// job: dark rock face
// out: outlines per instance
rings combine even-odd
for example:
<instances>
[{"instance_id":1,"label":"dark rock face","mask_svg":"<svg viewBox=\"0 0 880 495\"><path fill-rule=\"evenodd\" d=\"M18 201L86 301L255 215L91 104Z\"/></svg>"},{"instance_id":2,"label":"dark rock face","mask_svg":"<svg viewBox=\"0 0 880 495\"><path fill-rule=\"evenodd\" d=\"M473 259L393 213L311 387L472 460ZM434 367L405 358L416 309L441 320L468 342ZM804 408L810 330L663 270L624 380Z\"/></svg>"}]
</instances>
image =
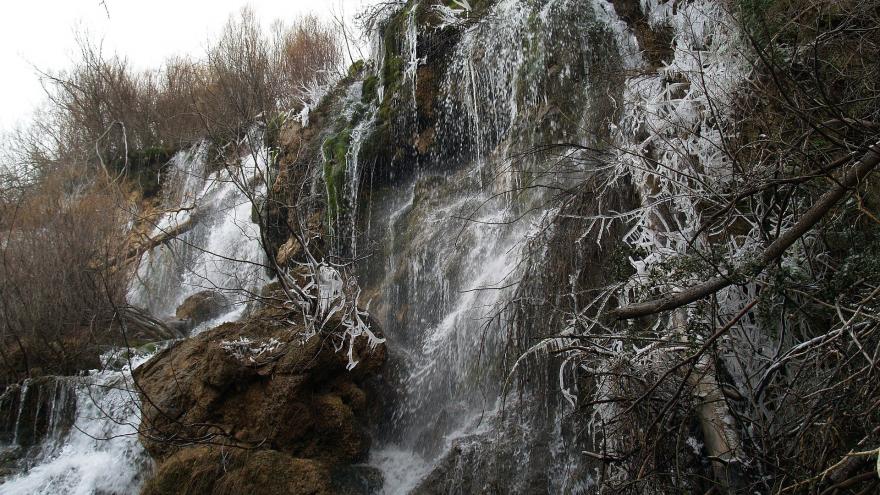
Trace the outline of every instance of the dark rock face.
<instances>
[{"instance_id":1,"label":"dark rock face","mask_svg":"<svg viewBox=\"0 0 880 495\"><path fill-rule=\"evenodd\" d=\"M230 302L226 296L216 291L207 290L196 293L185 300L176 310L176 317L180 320L188 321L190 325L194 326L221 315L228 309Z\"/></svg>"},{"instance_id":2,"label":"dark rock face","mask_svg":"<svg viewBox=\"0 0 880 495\"><path fill-rule=\"evenodd\" d=\"M355 465L335 468L331 474L331 480L332 486L335 492L341 495L371 495L380 493L384 484L384 477L381 471L374 467L362 465Z\"/></svg>"},{"instance_id":3,"label":"dark rock face","mask_svg":"<svg viewBox=\"0 0 880 495\"><path fill-rule=\"evenodd\" d=\"M46 376L27 380L21 384L9 386L0 397L0 442L27 448L38 444L47 437L59 437L66 433L73 424L76 416L76 400L74 378Z\"/></svg>"},{"instance_id":4,"label":"dark rock face","mask_svg":"<svg viewBox=\"0 0 880 495\"><path fill-rule=\"evenodd\" d=\"M74 424L77 410L75 386L75 379L70 377L45 376L26 380L22 383L8 386L0 397L0 482L7 476L19 473L27 466L27 455L39 447L44 440L63 438Z\"/></svg>"},{"instance_id":5,"label":"dark rock face","mask_svg":"<svg viewBox=\"0 0 880 495\"><path fill-rule=\"evenodd\" d=\"M349 372L348 340L338 353L332 344L339 339L334 331L324 331L307 339L302 326L289 323L285 317L266 309L244 322L226 324L185 341L161 353L134 372L142 394L143 414L140 432L142 443L160 466L146 493L338 493L330 488L331 470L364 460L371 442L366 427L376 408L371 386L386 360L383 344L371 349L365 339L356 339L351 355L358 364ZM244 472L269 473L274 469L293 480L314 480L294 491L274 487L267 491L249 483L259 483L231 471L214 481L209 490L192 492L188 482L171 482L186 476L193 483L200 483L206 472L219 465L220 454L233 457ZM330 322L324 329L337 329L341 322Z\"/></svg>"}]
</instances>

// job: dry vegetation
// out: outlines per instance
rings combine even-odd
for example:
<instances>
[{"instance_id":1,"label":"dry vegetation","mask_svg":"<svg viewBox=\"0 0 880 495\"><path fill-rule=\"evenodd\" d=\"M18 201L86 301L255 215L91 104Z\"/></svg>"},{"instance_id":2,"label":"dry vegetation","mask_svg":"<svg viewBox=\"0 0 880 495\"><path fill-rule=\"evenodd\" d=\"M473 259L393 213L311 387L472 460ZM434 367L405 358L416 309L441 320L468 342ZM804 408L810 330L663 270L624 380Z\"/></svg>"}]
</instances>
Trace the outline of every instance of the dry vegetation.
<instances>
[{"instance_id":1,"label":"dry vegetation","mask_svg":"<svg viewBox=\"0 0 880 495\"><path fill-rule=\"evenodd\" d=\"M124 217L120 214L118 193L103 180L96 180L72 169L59 171L14 195L5 194L0 209L2 220L0 239L0 340L1 375L3 384L46 373L72 373L85 366L98 367L96 349L117 339L111 333L114 321L114 305L123 305L125 290L125 273L101 263L118 251L124 234Z\"/></svg>"},{"instance_id":2,"label":"dry vegetation","mask_svg":"<svg viewBox=\"0 0 880 495\"><path fill-rule=\"evenodd\" d=\"M267 33L250 10L245 9L231 19L202 59L175 58L157 70L138 71L125 58L105 55L99 45L80 39L79 60L67 71L42 74L48 102L27 128L19 129L3 143L0 186L0 386L44 373L67 373L98 366L97 357L103 346L135 339L134 323L158 326L144 314L133 315L124 304L128 270L114 266L127 249L128 224L135 216L131 197L155 195L160 187L162 168L175 151L207 138L220 153L228 143L238 143L255 125L272 131L289 111L297 111L305 90L334 80L342 69L342 43L336 29L310 16L287 25L277 21Z\"/></svg>"},{"instance_id":3,"label":"dry vegetation","mask_svg":"<svg viewBox=\"0 0 880 495\"><path fill-rule=\"evenodd\" d=\"M221 147L240 138L257 122L269 123L279 114L296 108L302 91L309 86L331 81L340 70L342 48L335 29L309 16L289 25L275 23L270 33L264 32L251 11L246 9L236 17L230 19L218 40L209 47L203 59L174 58L157 70L138 71L126 60L117 56L105 56L100 46L86 40L80 40L80 58L69 71L44 74L44 85L49 101L46 110L37 117L30 128L20 131L17 136L18 161L40 170L52 164L106 166L116 173L145 174L142 186L155 179L155 167L163 164L174 151L201 139L210 138Z\"/></svg>"}]
</instances>

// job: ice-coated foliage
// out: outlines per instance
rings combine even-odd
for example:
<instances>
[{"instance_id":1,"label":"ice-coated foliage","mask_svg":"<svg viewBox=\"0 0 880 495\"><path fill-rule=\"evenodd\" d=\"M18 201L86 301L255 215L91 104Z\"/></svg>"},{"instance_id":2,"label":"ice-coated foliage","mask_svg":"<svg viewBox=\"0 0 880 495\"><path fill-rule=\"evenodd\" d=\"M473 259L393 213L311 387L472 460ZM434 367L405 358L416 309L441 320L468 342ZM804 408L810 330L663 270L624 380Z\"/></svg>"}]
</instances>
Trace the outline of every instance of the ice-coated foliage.
<instances>
[{"instance_id":1,"label":"ice-coated foliage","mask_svg":"<svg viewBox=\"0 0 880 495\"><path fill-rule=\"evenodd\" d=\"M371 350L386 340L376 335L371 326L368 312L361 309L359 300L361 291L356 278L346 274L344 268L333 265L327 262L317 262L309 255L311 262L299 264L295 278L288 269L280 271L281 282L288 299L283 303L286 308L300 314L307 330L302 334L302 339L307 340L319 334L323 337L329 337L337 352L346 351L349 359L348 370L354 369L358 363L353 356L354 346L357 340L364 338Z\"/></svg>"},{"instance_id":2,"label":"ice-coated foliage","mask_svg":"<svg viewBox=\"0 0 880 495\"><path fill-rule=\"evenodd\" d=\"M275 338L271 338L263 341L257 340L256 341L246 337L240 337L238 340L222 341L219 346L239 361L247 361L253 363L263 354L270 354L283 344Z\"/></svg>"}]
</instances>

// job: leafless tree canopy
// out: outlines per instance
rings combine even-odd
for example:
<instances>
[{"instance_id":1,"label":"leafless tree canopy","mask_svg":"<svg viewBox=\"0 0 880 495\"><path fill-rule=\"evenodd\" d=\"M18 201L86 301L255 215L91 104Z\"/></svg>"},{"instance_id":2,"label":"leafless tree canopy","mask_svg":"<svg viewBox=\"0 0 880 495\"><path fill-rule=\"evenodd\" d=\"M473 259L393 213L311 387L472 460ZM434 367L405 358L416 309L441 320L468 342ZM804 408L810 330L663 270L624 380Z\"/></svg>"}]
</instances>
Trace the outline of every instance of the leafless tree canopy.
<instances>
[{"instance_id":1,"label":"leafless tree canopy","mask_svg":"<svg viewBox=\"0 0 880 495\"><path fill-rule=\"evenodd\" d=\"M258 120L269 122L279 113L297 109L302 91L311 84L327 82L341 71L342 47L335 29L313 17L302 18L289 25L277 21L269 32L264 31L251 10L245 9L229 20L218 39L210 46L202 59L173 58L156 70L138 71L125 59L104 53L101 46L85 38L79 40L79 60L68 71L43 73L43 83L50 102L30 127L19 133L20 162L41 167L54 163L103 165L114 170L137 173L159 161L164 162L172 151L206 137L214 139L221 145L242 137L246 129Z\"/></svg>"},{"instance_id":2,"label":"leafless tree canopy","mask_svg":"<svg viewBox=\"0 0 880 495\"><path fill-rule=\"evenodd\" d=\"M104 53L101 45L81 37L77 62L65 72L46 71L41 75L48 100L29 126L18 129L4 142L0 187L0 345L3 384L44 373L69 373L95 366L100 346L119 343L134 335L123 335L123 315L153 325L124 307L127 270L120 263L133 248L128 243L130 222L136 221L137 197L155 194L161 183L161 169L175 151L207 138L220 150L229 143L239 143L256 124L270 129L301 104L301 96L309 87L331 81L341 72L342 48L335 28L309 16L287 24L277 21L269 31L263 29L251 10L245 9L228 21L221 34L201 59L173 58L155 70L138 71L124 58Z\"/></svg>"}]
</instances>

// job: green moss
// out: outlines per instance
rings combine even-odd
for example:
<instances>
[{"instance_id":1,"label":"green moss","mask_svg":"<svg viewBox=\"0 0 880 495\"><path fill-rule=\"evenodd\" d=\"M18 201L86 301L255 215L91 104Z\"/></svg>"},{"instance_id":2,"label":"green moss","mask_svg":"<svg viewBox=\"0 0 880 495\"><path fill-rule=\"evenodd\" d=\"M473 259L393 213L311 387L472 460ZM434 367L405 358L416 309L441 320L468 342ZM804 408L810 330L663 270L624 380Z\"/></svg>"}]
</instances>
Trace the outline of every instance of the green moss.
<instances>
[{"instance_id":1,"label":"green moss","mask_svg":"<svg viewBox=\"0 0 880 495\"><path fill-rule=\"evenodd\" d=\"M366 63L362 60L358 60L351 65L348 70L348 77L355 77L359 75L363 70Z\"/></svg>"},{"instance_id":2,"label":"green moss","mask_svg":"<svg viewBox=\"0 0 880 495\"><path fill-rule=\"evenodd\" d=\"M372 101L377 98L378 93L379 79L377 76L368 76L363 82L361 102L365 104L368 104Z\"/></svg>"},{"instance_id":3,"label":"green moss","mask_svg":"<svg viewBox=\"0 0 880 495\"><path fill-rule=\"evenodd\" d=\"M280 133L286 121L286 115L282 113L277 113L265 122L265 133L264 137L265 145L270 148L277 148L279 144L279 139Z\"/></svg>"},{"instance_id":4,"label":"green moss","mask_svg":"<svg viewBox=\"0 0 880 495\"><path fill-rule=\"evenodd\" d=\"M152 197L159 193L160 187L161 171L176 151L170 147L158 146L152 146L147 148L130 150L128 154L127 165L128 176L137 187L141 190L144 197ZM117 170L121 171L125 165L125 162L118 162L113 164Z\"/></svg>"},{"instance_id":5,"label":"green moss","mask_svg":"<svg viewBox=\"0 0 880 495\"><path fill-rule=\"evenodd\" d=\"M327 139L322 146L322 152L324 160L323 168L327 197L327 205L328 223L331 229L343 207L342 201L343 186L346 174L347 156L351 138L352 127L346 127L345 129Z\"/></svg>"},{"instance_id":6,"label":"green moss","mask_svg":"<svg viewBox=\"0 0 880 495\"><path fill-rule=\"evenodd\" d=\"M406 19L409 12L409 8L404 8L393 17L385 28L384 35L384 45L385 51L384 64L382 68L382 79L384 84L385 90L383 105L396 95L402 84L402 78L404 66L400 43L403 38L406 27Z\"/></svg>"}]
</instances>

